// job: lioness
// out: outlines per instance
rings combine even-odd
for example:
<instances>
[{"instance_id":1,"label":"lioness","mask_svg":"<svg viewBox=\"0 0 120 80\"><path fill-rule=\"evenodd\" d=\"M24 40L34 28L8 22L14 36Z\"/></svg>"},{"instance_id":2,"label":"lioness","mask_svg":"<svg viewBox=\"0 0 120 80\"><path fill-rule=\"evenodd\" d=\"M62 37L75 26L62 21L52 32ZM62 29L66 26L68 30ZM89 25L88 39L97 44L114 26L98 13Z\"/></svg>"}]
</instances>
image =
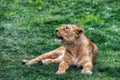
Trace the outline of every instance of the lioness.
<instances>
[{"instance_id":1,"label":"lioness","mask_svg":"<svg viewBox=\"0 0 120 80\"><path fill-rule=\"evenodd\" d=\"M75 25L67 24L65 24L55 30L56 40L57 41L62 43L62 46L50 52L43 54L36 58L31 60L23 60L23 64L30 65L38 62L41 61L45 64L54 63L59 63L59 67L57 72L55 73L58 74L62 74L66 72L66 71L71 65L82 66L83 68L81 72L83 74L92 74L92 71L91 71L97 55L98 50L97 46L86 37L84 33L82 28L78 27Z\"/></svg>"}]
</instances>

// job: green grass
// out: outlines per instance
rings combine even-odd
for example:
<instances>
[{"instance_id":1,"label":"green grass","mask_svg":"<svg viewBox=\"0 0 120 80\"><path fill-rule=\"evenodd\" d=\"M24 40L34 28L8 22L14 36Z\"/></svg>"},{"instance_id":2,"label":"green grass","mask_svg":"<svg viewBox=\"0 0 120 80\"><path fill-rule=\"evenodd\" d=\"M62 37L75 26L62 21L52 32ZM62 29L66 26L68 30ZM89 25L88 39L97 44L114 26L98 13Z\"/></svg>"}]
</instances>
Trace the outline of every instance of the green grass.
<instances>
[{"instance_id":1,"label":"green grass","mask_svg":"<svg viewBox=\"0 0 120 80\"><path fill-rule=\"evenodd\" d=\"M120 1L118 0L0 0L0 80L120 80L120 26ZM96 43L99 49L99 53L97 59L97 64L95 64L93 70L93 74L90 76L81 75L80 73L81 69L77 68L69 68L67 72L65 74L61 75L54 75L57 70L58 64L42 65L44 64L40 63L33 65L29 66L25 66L21 65L21 60L26 59L31 59L36 57L45 52L52 50L56 48L61 45L54 41L54 32L55 28L56 28L63 24L67 24L67 23L71 24L75 24L79 26L82 26L85 30L85 34L95 43Z\"/></svg>"}]
</instances>

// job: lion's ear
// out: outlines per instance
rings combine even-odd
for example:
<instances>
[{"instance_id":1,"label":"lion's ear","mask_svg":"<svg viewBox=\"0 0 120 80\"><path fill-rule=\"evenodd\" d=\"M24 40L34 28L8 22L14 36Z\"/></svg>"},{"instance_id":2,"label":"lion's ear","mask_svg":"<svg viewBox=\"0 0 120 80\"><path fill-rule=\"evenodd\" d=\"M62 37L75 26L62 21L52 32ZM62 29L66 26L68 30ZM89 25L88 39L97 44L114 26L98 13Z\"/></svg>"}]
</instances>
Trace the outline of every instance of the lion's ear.
<instances>
[{"instance_id":1,"label":"lion's ear","mask_svg":"<svg viewBox=\"0 0 120 80\"><path fill-rule=\"evenodd\" d=\"M82 28L78 28L77 31L78 35L80 33L83 33L83 29Z\"/></svg>"},{"instance_id":2,"label":"lion's ear","mask_svg":"<svg viewBox=\"0 0 120 80\"><path fill-rule=\"evenodd\" d=\"M75 26L74 25L74 29L77 34L83 33L84 32L82 28Z\"/></svg>"}]
</instances>

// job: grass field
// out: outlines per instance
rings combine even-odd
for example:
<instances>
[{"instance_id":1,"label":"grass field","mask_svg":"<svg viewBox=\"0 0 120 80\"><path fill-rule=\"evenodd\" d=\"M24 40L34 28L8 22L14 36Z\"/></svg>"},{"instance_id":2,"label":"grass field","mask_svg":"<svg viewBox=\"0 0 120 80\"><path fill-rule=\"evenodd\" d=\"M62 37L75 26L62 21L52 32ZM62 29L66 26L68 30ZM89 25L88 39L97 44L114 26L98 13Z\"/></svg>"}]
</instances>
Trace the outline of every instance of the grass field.
<instances>
[{"instance_id":1,"label":"grass field","mask_svg":"<svg viewBox=\"0 0 120 80\"><path fill-rule=\"evenodd\" d=\"M120 1L118 0L0 0L0 80L120 80ZM21 65L21 60L26 59L31 59L36 57L45 52L52 50L56 48L61 45L54 41L54 29L63 24L75 24L79 26L81 26L85 29L85 33L93 42L97 44L99 51L97 59L97 64L95 64L93 69L93 73L91 76L87 75L84 75L80 74L81 69L77 68L69 68L67 72L65 74L61 75L54 75L57 70L58 64L42 65L44 64L40 63L33 65L29 66L25 66Z\"/></svg>"}]
</instances>

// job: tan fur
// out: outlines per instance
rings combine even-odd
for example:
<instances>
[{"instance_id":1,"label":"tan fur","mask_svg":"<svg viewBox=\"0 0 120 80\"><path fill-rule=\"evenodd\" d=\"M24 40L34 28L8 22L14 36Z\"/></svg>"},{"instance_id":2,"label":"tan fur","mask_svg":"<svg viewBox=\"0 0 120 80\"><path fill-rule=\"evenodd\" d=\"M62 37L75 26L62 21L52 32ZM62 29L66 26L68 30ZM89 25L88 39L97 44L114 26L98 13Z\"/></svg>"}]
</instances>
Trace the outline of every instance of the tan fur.
<instances>
[{"instance_id":1,"label":"tan fur","mask_svg":"<svg viewBox=\"0 0 120 80\"><path fill-rule=\"evenodd\" d=\"M98 50L97 46L86 37L84 33L82 28L78 27L75 25L66 24L64 25L60 26L62 27L57 28L55 33L56 37L56 41L58 41L62 43L62 46L58 48L57 49L47 53L43 54L36 58L35 59L23 61L23 63L30 65L38 62L41 61L45 64L54 63L59 63L59 67L57 72L55 73L57 74L61 74L66 72L66 71L71 65L82 66L83 68L81 72L83 74L90 74L93 72L91 71L97 55Z\"/></svg>"}]
</instances>

